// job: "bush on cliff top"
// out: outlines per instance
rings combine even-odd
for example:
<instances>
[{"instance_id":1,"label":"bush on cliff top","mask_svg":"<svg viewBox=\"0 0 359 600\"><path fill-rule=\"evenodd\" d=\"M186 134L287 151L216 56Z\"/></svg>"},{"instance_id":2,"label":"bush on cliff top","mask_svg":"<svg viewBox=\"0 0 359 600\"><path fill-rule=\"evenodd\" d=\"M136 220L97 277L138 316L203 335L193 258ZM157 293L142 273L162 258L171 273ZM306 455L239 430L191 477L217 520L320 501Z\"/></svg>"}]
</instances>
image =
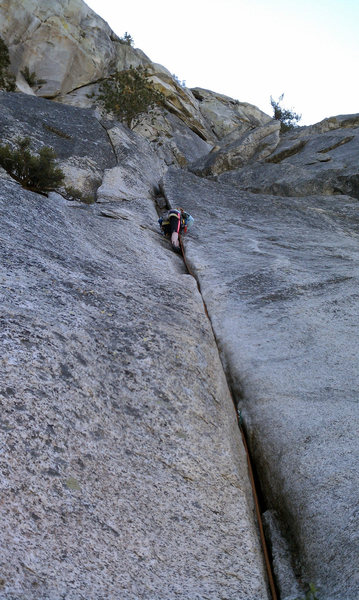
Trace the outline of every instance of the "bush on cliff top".
<instances>
[{"instance_id":1,"label":"bush on cliff top","mask_svg":"<svg viewBox=\"0 0 359 600\"><path fill-rule=\"evenodd\" d=\"M131 46L133 46L134 42L134 41L131 35L127 32L126 31L123 37L119 39L120 43Z\"/></svg>"},{"instance_id":2,"label":"bush on cliff top","mask_svg":"<svg viewBox=\"0 0 359 600\"><path fill-rule=\"evenodd\" d=\"M164 101L164 95L155 89L152 83L148 80L149 74L146 68L141 67L135 68L131 67L127 70L115 72L111 77L100 85L98 99L106 111L111 113L120 120L125 122L130 128L135 126L139 122L141 114L148 113L152 110L155 105L162 105Z\"/></svg>"},{"instance_id":3,"label":"bush on cliff top","mask_svg":"<svg viewBox=\"0 0 359 600\"><path fill-rule=\"evenodd\" d=\"M301 115L298 114L289 109L279 106L284 97L284 93L282 93L276 102L271 95L270 99L271 105L273 109L273 118L281 122L281 132L285 132L291 130L297 126L298 126L298 122L301 118Z\"/></svg>"},{"instance_id":4,"label":"bush on cliff top","mask_svg":"<svg viewBox=\"0 0 359 600\"><path fill-rule=\"evenodd\" d=\"M12 149L9 144L4 145L0 145L0 164L9 174L13 178L25 188L36 192L45 193L58 187L63 183L64 177L62 170L55 165L55 160L56 156L52 148L46 146L41 148L37 156L30 152L30 138L26 137L17 139L15 149Z\"/></svg>"}]
</instances>

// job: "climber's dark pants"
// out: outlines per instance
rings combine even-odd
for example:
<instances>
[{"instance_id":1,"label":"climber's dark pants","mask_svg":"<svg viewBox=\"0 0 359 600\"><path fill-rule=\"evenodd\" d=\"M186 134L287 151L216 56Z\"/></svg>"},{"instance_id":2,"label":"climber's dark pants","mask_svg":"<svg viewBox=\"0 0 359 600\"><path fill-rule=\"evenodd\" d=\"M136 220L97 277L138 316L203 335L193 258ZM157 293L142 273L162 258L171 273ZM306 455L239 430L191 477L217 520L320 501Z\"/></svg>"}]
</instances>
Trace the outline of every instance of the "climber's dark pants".
<instances>
[{"instance_id":1,"label":"climber's dark pants","mask_svg":"<svg viewBox=\"0 0 359 600\"><path fill-rule=\"evenodd\" d=\"M180 219L177 218L177 216L170 216L169 221L169 223L162 226L162 228L165 234L166 235L170 236L175 232L179 233L180 231Z\"/></svg>"}]
</instances>

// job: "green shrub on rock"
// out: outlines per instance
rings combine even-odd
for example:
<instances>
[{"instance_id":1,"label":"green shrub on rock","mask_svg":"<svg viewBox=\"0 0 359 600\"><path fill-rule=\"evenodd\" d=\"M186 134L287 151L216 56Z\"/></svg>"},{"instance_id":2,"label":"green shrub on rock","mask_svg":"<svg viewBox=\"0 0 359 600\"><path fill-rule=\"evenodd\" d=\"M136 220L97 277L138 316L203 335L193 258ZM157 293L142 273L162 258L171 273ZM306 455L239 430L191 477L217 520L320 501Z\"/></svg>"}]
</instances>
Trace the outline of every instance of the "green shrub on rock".
<instances>
[{"instance_id":1,"label":"green shrub on rock","mask_svg":"<svg viewBox=\"0 0 359 600\"><path fill-rule=\"evenodd\" d=\"M280 104L284 97L284 93L282 93L277 102L271 96L270 100L273 111L273 118L281 122L281 132L283 133L292 129L298 126L298 122L302 116L296 113L291 110L281 107Z\"/></svg>"},{"instance_id":2,"label":"green shrub on rock","mask_svg":"<svg viewBox=\"0 0 359 600\"><path fill-rule=\"evenodd\" d=\"M15 76L9 71L10 61L8 47L0 36L0 90L11 91L15 91Z\"/></svg>"},{"instance_id":3,"label":"green shrub on rock","mask_svg":"<svg viewBox=\"0 0 359 600\"><path fill-rule=\"evenodd\" d=\"M44 193L53 190L62 184L64 179L64 174L60 168L56 167L55 162L56 155L52 148L45 146L40 149L38 155L32 154L30 150L30 138L19 138L16 142L16 148L12 149L9 144L4 145L0 145L0 164L9 174L13 178L25 188L37 192Z\"/></svg>"},{"instance_id":4,"label":"green shrub on rock","mask_svg":"<svg viewBox=\"0 0 359 600\"><path fill-rule=\"evenodd\" d=\"M25 80L31 88L32 87L42 87L40 86L48 82L47 81L43 79L38 79L37 76L36 72L30 72L30 68L26 66L21 72Z\"/></svg>"},{"instance_id":5,"label":"green shrub on rock","mask_svg":"<svg viewBox=\"0 0 359 600\"><path fill-rule=\"evenodd\" d=\"M106 111L111 113L120 120L125 122L130 128L135 126L139 122L141 114L148 113L153 109L155 105L162 105L164 102L164 95L156 90L148 79L149 75L147 69L142 67L134 68L131 66L128 70L118 71L100 85L98 99Z\"/></svg>"},{"instance_id":6,"label":"green shrub on rock","mask_svg":"<svg viewBox=\"0 0 359 600\"><path fill-rule=\"evenodd\" d=\"M131 35L127 32L126 31L123 37L119 39L120 43L131 46L133 46L134 42L134 41Z\"/></svg>"},{"instance_id":7,"label":"green shrub on rock","mask_svg":"<svg viewBox=\"0 0 359 600\"><path fill-rule=\"evenodd\" d=\"M314 585L315 584L310 583L308 587L310 587L309 588L305 596L306 597L301 599L299 598L295 599L297 600L319 600L319 599L317 595L317 591Z\"/></svg>"}]
</instances>

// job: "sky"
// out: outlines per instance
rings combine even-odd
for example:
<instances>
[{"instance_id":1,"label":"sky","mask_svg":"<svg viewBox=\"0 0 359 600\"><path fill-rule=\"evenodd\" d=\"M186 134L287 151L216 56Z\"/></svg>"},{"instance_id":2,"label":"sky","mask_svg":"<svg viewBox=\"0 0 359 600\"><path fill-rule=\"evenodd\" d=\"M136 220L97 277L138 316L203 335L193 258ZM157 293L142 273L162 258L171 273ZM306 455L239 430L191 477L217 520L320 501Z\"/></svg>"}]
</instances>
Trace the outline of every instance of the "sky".
<instances>
[{"instance_id":1,"label":"sky","mask_svg":"<svg viewBox=\"0 0 359 600\"><path fill-rule=\"evenodd\" d=\"M189 88L199 87L223 94L240 101L253 104L269 115L273 114L270 98L278 99L283 92L282 106L302 115L299 125L308 125L333 115L359 113L359 0L183 0L173 3L168 0L85 0L87 5L108 22L113 31L122 38L126 31L132 36L135 48L141 49L152 61L165 67Z\"/></svg>"}]
</instances>

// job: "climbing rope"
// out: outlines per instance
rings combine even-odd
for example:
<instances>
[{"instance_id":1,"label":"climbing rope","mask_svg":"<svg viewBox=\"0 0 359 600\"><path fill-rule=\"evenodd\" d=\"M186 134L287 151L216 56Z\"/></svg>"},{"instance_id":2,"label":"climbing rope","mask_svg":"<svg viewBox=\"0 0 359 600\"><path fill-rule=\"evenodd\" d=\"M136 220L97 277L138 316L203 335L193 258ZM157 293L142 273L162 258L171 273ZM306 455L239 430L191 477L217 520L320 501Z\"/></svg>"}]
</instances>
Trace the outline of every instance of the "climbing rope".
<instances>
[{"instance_id":1,"label":"climbing rope","mask_svg":"<svg viewBox=\"0 0 359 600\"><path fill-rule=\"evenodd\" d=\"M237 419L237 423L241 434L243 444L246 454L249 477L251 485L259 531L260 537L264 558L272 600L278 600L268 549L263 527L263 525L257 491L253 471L250 455L243 427L241 412L237 410L232 390L229 388ZM198 281L189 267L187 262L181 237L179 236L180 247L185 266L189 274L196 280L198 289L201 295L206 315L211 323L208 313L207 307L202 295ZM212 323L211 326L213 331Z\"/></svg>"},{"instance_id":2,"label":"climbing rope","mask_svg":"<svg viewBox=\"0 0 359 600\"><path fill-rule=\"evenodd\" d=\"M251 484L259 530L260 536L264 557L268 579L270 589L272 597L272 600L277 600L277 595L273 576L272 569L265 537L259 504L253 472L250 456L243 428L239 420L238 420L238 424L241 434L243 443L246 453L248 469ZM238 413L236 418L238 419Z\"/></svg>"}]
</instances>

